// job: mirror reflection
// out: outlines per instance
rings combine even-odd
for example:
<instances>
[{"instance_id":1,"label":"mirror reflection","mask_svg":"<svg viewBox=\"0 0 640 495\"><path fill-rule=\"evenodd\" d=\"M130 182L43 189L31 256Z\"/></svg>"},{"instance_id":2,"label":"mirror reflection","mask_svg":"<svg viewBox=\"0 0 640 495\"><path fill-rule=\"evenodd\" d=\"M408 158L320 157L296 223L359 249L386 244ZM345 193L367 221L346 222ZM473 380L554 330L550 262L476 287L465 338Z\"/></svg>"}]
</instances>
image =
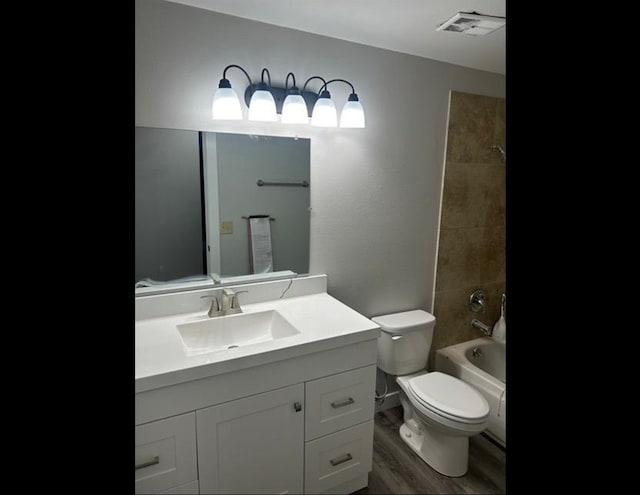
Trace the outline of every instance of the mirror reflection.
<instances>
[{"instance_id":1,"label":"mirror reflection","mask_svg":"<svg viewBox=\"0 0 640 495\"><path fill-rule=\"evenodd\" d=\"M307 273L309 264L310 139L233 134L143 127L135 127L135 287L160 285L166 282L201 280L211 276L215 279L290 270L297 273Z\"/></svg>"}]
</instances>

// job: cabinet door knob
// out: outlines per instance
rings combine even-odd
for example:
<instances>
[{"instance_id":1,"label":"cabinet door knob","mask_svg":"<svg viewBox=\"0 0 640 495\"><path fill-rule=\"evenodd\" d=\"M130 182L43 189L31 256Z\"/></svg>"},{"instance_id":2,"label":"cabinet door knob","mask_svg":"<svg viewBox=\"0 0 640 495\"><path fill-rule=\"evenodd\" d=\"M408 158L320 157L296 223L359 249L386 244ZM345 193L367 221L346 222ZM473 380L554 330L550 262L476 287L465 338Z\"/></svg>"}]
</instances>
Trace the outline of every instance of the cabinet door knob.
<instances>
[{"instance_id":1,"label":"cabinet door knob","mask_svg":"<svg viewBox=\"0 0 640 495\"><path fill-rule=\"evenodd\" d=\"M294 404L294 408L296 412L298 412L302 410L302 406L300 402L295 402Z\"/></svg>"}]
</instances>

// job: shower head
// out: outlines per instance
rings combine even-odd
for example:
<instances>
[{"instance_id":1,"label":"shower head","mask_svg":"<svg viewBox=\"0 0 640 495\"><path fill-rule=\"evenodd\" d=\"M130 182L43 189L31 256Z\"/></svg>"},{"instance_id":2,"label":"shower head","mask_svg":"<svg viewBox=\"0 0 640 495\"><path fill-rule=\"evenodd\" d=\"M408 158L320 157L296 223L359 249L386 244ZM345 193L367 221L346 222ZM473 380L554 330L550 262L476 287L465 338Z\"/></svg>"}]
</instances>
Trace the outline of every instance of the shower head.
<instances>
[{"instance_id":1,"label":"shower head","mask_svg":"<svg viewBox=\"0 0 640 495\"><path fill-rule=\"evenodd\" d=\"M498 151L501 153L503 162L506 162L506 153L499 145L495 144L494 143L491 147L492 150L494 151Z\"/></svg>"}]
</instances>

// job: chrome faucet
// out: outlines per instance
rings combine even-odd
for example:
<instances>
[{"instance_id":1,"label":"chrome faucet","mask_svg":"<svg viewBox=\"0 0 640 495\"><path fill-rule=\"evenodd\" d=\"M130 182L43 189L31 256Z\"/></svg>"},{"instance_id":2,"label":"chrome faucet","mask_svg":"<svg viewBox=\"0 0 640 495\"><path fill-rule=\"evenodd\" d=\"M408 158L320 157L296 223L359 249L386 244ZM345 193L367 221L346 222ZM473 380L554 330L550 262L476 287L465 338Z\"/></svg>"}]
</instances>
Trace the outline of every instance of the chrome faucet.
<instances>
[{"instance_id":1,"label":"chrome faucet","mask_svg":"<svg viewBox=\"0 0 640 495\"><path fill-rule=\"evenodd\" d=\"M231 314L242 313L242 310L238 298L238 294L249 291L235 291L229 288L224 288L222 292L222 312L227 315Z\"/></svg>"},{"instance_id":2,"label":"chrome faucet","mask_svg":"<svg viewBox=\"0 0 640 495\"><path fill-rule=\"evenodd\" d=\"M218 297L214 293L209 295L205 295L201 296L201 299L206 298L212 298L210 309L209 307L208 316L213 317L222 315L223 313Z\"/></svg>"},{"instance_id":3,"label":"chrome faucet","mask_svg":"<svg viewBox=\"0 0 640 495\"><path fill-rule=\"evenodd\" d=\"M471 322L471 326L475 328L479 329L485 334L489 336L491 336L492 332L492 328L487 325L483 323L479 320L474 318Z\"/></svg>"}]
</instances>

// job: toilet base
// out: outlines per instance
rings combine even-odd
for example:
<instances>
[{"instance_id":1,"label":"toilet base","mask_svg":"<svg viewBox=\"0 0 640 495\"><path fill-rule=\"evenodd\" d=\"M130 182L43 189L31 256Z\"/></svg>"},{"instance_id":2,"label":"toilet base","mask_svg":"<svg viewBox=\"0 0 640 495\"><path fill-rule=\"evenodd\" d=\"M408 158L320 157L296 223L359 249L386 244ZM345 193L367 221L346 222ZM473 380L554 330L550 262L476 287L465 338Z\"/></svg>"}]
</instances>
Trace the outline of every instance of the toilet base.
<instances>
[{"instance_id":1,"label":"toilet base","mask_svg":"<svg viewBox=\"0 0 640 495\"><path fill-rule=\"evenodd\" d=\"M468 436L458 436L446 435L422 425L419 432L414 431L408 427L406 423L402 423L399 433L401 438L418 456L437 472L450 477L459 477L465 475L468 469Z\"/></svg>"}]
</instances>

